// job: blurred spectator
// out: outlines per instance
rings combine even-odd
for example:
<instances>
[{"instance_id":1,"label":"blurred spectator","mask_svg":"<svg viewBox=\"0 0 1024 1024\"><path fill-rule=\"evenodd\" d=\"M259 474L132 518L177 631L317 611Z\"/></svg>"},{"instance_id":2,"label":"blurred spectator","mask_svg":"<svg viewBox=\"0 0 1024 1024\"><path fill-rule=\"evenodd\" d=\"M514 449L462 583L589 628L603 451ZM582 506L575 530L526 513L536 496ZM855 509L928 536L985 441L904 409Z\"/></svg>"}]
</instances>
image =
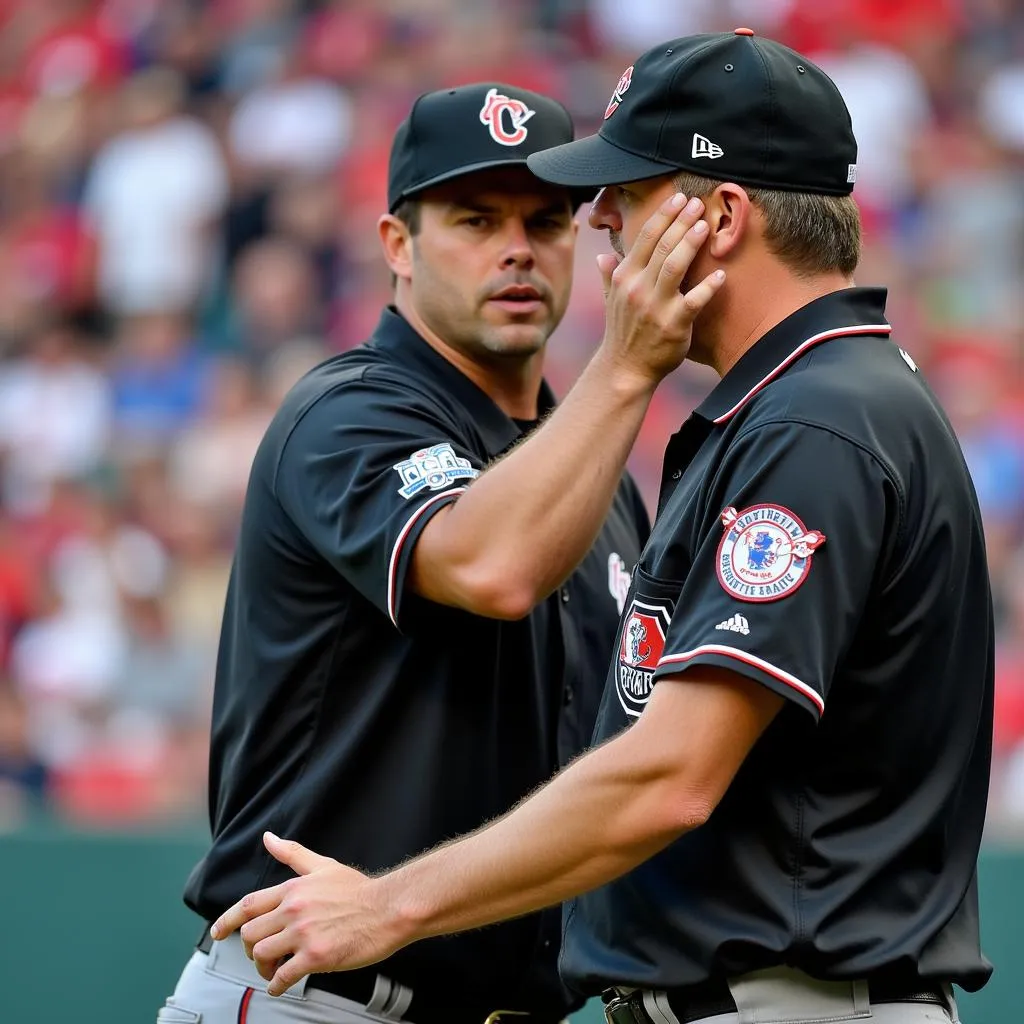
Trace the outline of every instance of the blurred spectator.
<instances>
[{"instance_id":1,"label":"blurred spectator","mask_svg":"<svg viewBox=\"0 0 1024 1024\"><path fill-rule=\"evenodd\" d=\"M82 478L97 469L105 457L110 438L112 414L111 386L107 378L87 356L81 339L70 325L60 321L40 327L28 340L24 355L0 365L0 451L4 452L2 487L3 500L21 515L38 511L48 503L51 485L57 480Z\"/></svg>"},{"instance_id":2,"label":"blurred spectator","mask_svg":"<svg viewBox=\"0 0 1024 1024\"><path fill-rule=\"evenodd\" d=\"M111 36L96 14L95 5L89 0L38 0L29 7L25 4L18 13L24 16L29 9L34 23L30 30L34 37L28 46L24 59L24 81L31 91L43 94L68 95L90 89L104 90L112 88L120 82L127 65L127 52L121 41Z\"/></svg>"},{"instance_id":3,"label":"blurred spectator","mask_svg":"<svg viewBox=\"0 0 1024 1024\"><path fill-rule=\"evenodd\" d=\"M156 447L161 450L171 443L176 433L191 423L198 414L207 384L205 359L196 349L187 319L171 313L152 313L123 320L118 335L118 346L112 360L111 377L114 399L114 415L121 449L129 453Z\"/></svg>"},{"instance_id":4,"label":"blurred spectator","mask_svg":"<svg viewBox=\"0 0 1024 1024\"><path fill-rule=\"evenodd\" d=\"M9 685L0 680L0 828L8 827L22 819L29 810L41 808L47 791L48 775L46 767L32 751L28 733L25 703Z\"/></svg>"},{"instance_id":5,"label":"blurred spectator","mask_svg":"<svg viewBox=\"0 0 1024 1024\"><path fill-rule=\"evenodd\" d=\"M122 315L187 310L197 301L210 280L216 248L213 230L227 200L226 168L214 136L202 123L181 114L185 86L179 74L163 67L138 72L122 92L125 127L97 154L84 203L99 243L99 291L110 311Z\"/></svg>"},{"instance_id":6,"label":"blurred spectator","mask_svg":"<svg viewBox=\"0 0 1024 1024\"><path fill-rule=\"evenodd\" d=\"M323 173L332 168L344 153L351 136L351 102L340 87L326 79L306 74L296 53L283 60L281 69L272 79L244 97L236 109L229 128L232 155L244 171L251 175L273 176L289 172Z\"/></svg>"},{"instance_id":7,"label":"blurred spectator","mask_svg":"<svg viewBox=\"0 0 1024 1024\"><path fill-rule=\"evenodd\" d=\"M592 0L590 7L595 36L601 47L627 53L640 53L661 41L710 30L715 22L716 8L720 6L720 0L692 0L685 4L667 4L659 0L632 0L628 4L617 0Z\"/></svg>"},{"instance_id":8,"label":"blurred spectator","mask_svg":"<svg viewBox=\"0 0 1024 1024\"><path fill-rule=\"evenodd\" d=\"M222 342L229 350L242 353L256 365L260 364L280 346L297 339L320 335L325 325L325 311L319 299L317 273L311 256L307 250L291 241L278 237L270 237L250 246L240 257L235 268L233 284L234 303Z\"/></svg>"},{"instance_id":9,"label":"blurred spectator","mask_svg":"<svg viewBox=\"0 0 1024 1024\"><path fill-rule=\"evenodd\" d=\"M171 485L176 495L186 502L205 509L229 530L240 514L252 459L270 419L269 411L260 403L255 375L247 364L237 359L219 361L206 383L204 406L195 421L177 434L170 455Z\"/></svg>"},{"instance_id":10,"label":"blurred spectator","mask_svg":"<svg viewBox=\"0 0 1024 1024\"><path fill-rule=\"evenodd\" d=\"M912 180L910 160L914 140L931 125L932 113L925 85L916 67L905 55L892 48L865 39L849 39L841 49L811 55L836 83L849 107L858 146L856 194L859 204L881 214L901 207L910 197Z\"/></svg>"},{"instance_id":11,"label":"blurred spectator","mask_svg":"<svg viewBox=\"0 0 1024 1024\"><path fill-rule=\"evenodd\" d=\"M230 0L217 4L224 31L221 67L221 83L225 92L232 96L241 97L258 88L280 71L284 63L285 55L297 36L299 23L295 16L298 5L294 0Z\"/></svg>"}]
</instances>

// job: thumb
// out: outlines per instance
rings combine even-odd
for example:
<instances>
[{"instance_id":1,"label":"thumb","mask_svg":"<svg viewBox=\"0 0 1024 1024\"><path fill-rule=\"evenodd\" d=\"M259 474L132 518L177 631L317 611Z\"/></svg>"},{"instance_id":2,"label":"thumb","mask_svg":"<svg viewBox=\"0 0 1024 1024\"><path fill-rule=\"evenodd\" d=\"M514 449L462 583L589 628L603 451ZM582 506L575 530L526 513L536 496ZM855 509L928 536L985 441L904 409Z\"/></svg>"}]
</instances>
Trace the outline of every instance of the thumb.
<instances>
[{"instance_id":1,"label":"thumb","mask_svg":"<svg viewBox=\"0 0 1024 1024\"><path fill-rule=\"evenodd\" d=\"M299 875L306 875L333 862L330 858L324 857L306 848L296 841L284 840L267 830L263 836L265 848L279 862L291 868Z\"/></svg>"},{"instance_id":2,"label":"thumb","mask_svg":"<svg viewBox=\"0 0 1024 1024\"><path fill-rule=\"evenodd\" d=\"M596 259L602 280L602 287L605 300L607 300L611 287L613 273L619 264L620 260L617 255L609 253L597 255Z\"/></svg>"}]
</instances>

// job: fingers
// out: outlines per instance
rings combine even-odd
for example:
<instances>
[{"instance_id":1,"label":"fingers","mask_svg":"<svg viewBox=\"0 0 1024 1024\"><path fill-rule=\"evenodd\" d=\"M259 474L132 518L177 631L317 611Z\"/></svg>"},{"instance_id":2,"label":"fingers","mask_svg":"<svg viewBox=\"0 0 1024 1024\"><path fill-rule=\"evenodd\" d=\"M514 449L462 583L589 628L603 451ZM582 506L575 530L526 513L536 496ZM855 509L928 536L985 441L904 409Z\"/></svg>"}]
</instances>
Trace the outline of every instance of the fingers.
<instances>
[{"instance_id":1,"label":"fingers","mask_svg":"<svg viewBox=\"0 0 1024 1024\"><path fill-rule=\"evenodd\" d=\"M704 204L699 198L693 197L665 229L656 244L647 265L647 272L654 280L659 277L667 261L676 263L685 255L680 249L680 244L689 237L696 225L705 222L697 221L704 209ZM687 266L696 251L695 247L692 251L688 250Z\"/></svg>"},{"instance_id":2,"label":"fingers","mask_svg":"<svg viewBox=\"0 0 1024 1024\"><path fill-rule=\"evenodd\" d=\"M686 202L686 197L679 193L675 193L662 203L658 210L649 218L641 229L633 245L627 253L624 262L632 266L642 267L647 266L653 256L656 245L666 230L679 214Z\"/></svg>"},{"instance_id":3,"label":"fingers","mask_svg":"<svg viewBox=\"0 0 1024 1024\"><path fill-rule=\"evenodd\" d=\"M290 932L280 931L261 940L254 945L251 957L256 964L260 974L267 980L271 980L284 959L291 956L295 953L296 943Z\"/></svg>"},{"instance_id":4,"label":"fingers","mask_svg":"<svg viewBox=\"0 0 1024 1024\"><path fill-rule=\"evenodd\" d=\"M264 845L267 850L275 859L291 868L299 875L305 875L335 862L331 859L320 855L304 847L296 841L281 839L271 832L266 831L263 836Z\"/></svg>"},{"instance_id":5,"label":"fingers","mask_svg":"<svg viewBox=\"0 0 1024 1024\"><path fill-rule=\"evenodd\" d=\"M672 249L662 261L657 278L656 289L662 296L669 297L678 294L686 274L689 269L698 250L708 238L708 224L702 220L698 220L686 230L676 233L677 237Z\"/></svg>"},{"instance_id":6,"label":"fingers","mask_svg":"<svg viewBox=\"0 0 1024 1024\"><path fill-rule=\"evenodd\" d=\"M721 287L726 277L725 271L719 269L706 277L699 284L692 288L680 297L683 308L683 317L691 323L710 301Z\"/></svg>"},{"instance_id":7,"label":"fingers","mask_svg":"<svg viewBox=\"0 0 1024 1024\"><path fill-rule=\"evenodd\" d=\"M284 909L279 907L269 913L246 922L240 929L240 934L248 957L253 960L253 947L270 936L283 932L287 925Z\"/></svg>"},{"instance_id":8,"label":"fingers","mask_svg":"<svg viewBox=\"0 0 1024 1024\"><path fill-rule=\"evenodd\" d=\"M230 908L214 922L210 930L213 940L222 940L243 926L246 922L275 910L279 906L282 896L282 885L273 887L248 894Z\"/></svg>"},{"instance_id":9,"label":"fingers","mask_svg":"<svg viewBox=\"0 0 1024 1024\"><path fill-rule=\"evenodd\" d=\"M280 996L314 970L313 965L308 962L304 954L300 952L280 965L268 985L267 991L270 996Z\"/></svg>"},{"instance_id":10,"label":"fingers","mask_svg":"<svg viewBox=\"0 0 1024 1024\"><path fill-rule=\"evenodd\" d=\"M597 256L597 262L602 281L602 288L605 300L607 300L612 281L612 275L619 262L619 258L613 254L601 254Z\"/></svg>"}]
</instances>

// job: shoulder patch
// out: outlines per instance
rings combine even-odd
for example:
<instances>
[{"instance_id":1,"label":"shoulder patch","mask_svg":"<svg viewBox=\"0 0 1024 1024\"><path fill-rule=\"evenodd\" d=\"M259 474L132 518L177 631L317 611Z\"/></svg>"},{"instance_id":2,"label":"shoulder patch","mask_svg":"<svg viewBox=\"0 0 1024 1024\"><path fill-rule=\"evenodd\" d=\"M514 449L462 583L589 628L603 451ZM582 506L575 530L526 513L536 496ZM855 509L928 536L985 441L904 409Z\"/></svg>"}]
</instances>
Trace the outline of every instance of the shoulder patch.
<instances>
[{"instance_id":1,"label":"shoulder patch","mask_svg":"<svg viewBox=\"0 0 1024 1024\"><path fill-rule=\"evenodd\" d=\"M393 466L403 482L397 493L408 500L426 489L434 491L443 489L458 479L474 479L480 474L468 460L457 455L449 441L413 452L409 458Z\"/></svg>"},{"instance_id":2,"label":"shoulder patch","mask_svg":"<svg viewBox=\"0 0 1024 1024\"><path fill-rule=\"evenodd\" d=\"M751 507L739 512L733 507L726 508L720 516L725 532L717 550L716 567L719 580L724 589L740 600L751 602L763 602L781 599L798 589L806 579L809 572L814 551L827 540L821 531L808 530L796 515L782 506L765 504Z\"/></svg>"}]
</instances>

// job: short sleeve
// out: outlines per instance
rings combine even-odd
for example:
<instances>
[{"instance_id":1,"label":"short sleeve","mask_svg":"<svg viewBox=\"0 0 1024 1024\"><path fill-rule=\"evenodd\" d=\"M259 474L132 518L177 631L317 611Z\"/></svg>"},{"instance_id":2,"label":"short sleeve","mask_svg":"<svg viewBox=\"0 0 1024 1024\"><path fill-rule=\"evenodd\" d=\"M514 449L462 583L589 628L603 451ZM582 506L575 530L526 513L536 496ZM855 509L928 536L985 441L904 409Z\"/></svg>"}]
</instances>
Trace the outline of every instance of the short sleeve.
<instances>
[{"instance_id":1,"label":"short sleeve","mask_svg":"<svg viewBox=\"0 0 1024 1024\"><path fill-rule=\"evenodd\" d=\"M892 531L898 528L900 503L889 475L871 452L823 427L775 422L755 428L734 442L708 489L708 498L694 542L694 556L666 633L666 642L655 672L655 680L701 663L722 666L758 681L812 713L816 720L823 713L832 681L854 639Z\"/></svg>"},{"instance_id":2,"label":"short sleeve","mask_svg":"<svg viewBox=\"0 0 1024 1024\"><path fill-rule=\"evenodd\" d=\"M419 391L388 380L374 380L369 374L326 393L297 423L283 446L274 477L275 494L282 507L315 550L363 595L398 625L406 575L415 541L432 516L459 497L483 468L484 461L452 417Z\"/></svg>"}]
</instances>

